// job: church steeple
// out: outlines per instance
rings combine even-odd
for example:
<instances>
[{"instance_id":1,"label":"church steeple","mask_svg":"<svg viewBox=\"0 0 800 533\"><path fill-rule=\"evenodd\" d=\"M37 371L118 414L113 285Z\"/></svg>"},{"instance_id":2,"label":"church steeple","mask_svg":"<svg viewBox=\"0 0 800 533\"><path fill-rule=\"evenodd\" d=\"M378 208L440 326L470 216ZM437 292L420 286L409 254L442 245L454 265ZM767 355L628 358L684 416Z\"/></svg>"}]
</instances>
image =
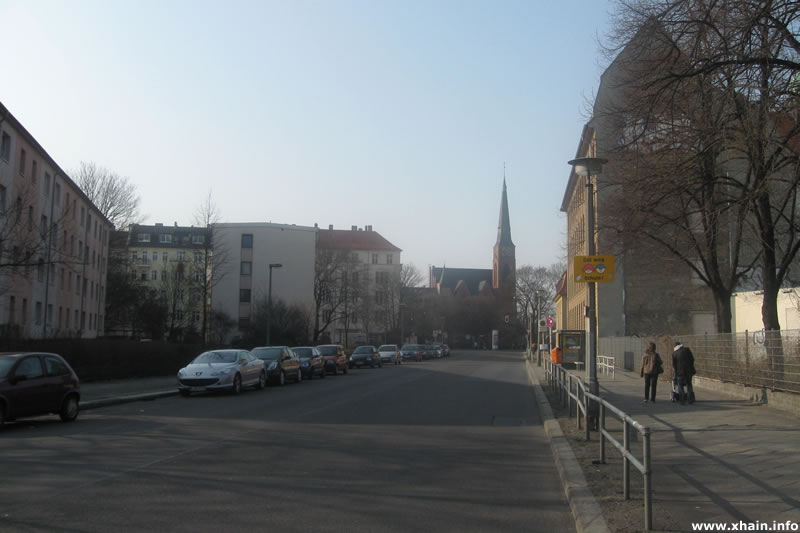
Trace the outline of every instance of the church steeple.
<instances>
[{"instance_id":1,"label":"church steeple","mask_svg":"<svg viewBox=\"0 0 800 533\"><path fill-rule=\"evenodd\" d=\"M504 177L501 200L500 213L499 217L497 238L496 245L509 245L513 247L514 245L511 239L510 219L508 206L506 182Z\"/></svg>"}]
</instances>

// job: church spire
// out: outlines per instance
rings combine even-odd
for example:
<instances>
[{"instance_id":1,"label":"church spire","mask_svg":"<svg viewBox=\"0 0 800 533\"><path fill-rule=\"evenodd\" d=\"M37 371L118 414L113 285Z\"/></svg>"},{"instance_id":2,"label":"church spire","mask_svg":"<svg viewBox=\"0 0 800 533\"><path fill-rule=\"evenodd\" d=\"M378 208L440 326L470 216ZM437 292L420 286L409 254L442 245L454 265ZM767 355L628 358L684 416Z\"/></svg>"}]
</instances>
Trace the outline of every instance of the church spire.
<instances>
[{"instance_id":1,"label":"church spire","mask_svg":"<svg viewBox=\"0 0 800 533\"><path fill-rule=\"evenodd\" d=\"M511 238L510 218L509 214L505 176L504 177L503 186L501 199L500 214L499 218L497 240L496 245L513 245Z\"/></svg>"}]
</instances>

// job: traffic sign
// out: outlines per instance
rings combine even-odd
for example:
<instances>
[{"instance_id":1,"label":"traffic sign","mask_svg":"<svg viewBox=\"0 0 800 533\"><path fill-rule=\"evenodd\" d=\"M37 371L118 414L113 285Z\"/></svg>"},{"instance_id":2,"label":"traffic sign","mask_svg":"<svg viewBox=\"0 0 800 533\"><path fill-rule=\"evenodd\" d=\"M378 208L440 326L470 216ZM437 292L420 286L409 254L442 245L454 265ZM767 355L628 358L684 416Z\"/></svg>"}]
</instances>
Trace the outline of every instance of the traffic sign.
<instances>
[{"instance_id":1,"label":"traffic sign","mask_svg":"<svg viewBox=\"0 0 800 533\"><path fill-rule=\"evenodd\" d=\"M614 281L614 255L596 255L594 256L575 256L573 259L574 282L609 282Z\"/></svg>"},{"instance_id":2,"label":"traffic sign","mask_svg":"<svg viewBox=\"0 0 800 533\"><path fill-rule=\"evenodd\" d=\"M554 327L555 323L553 318L549 316L546 319L546 324L548 328L550 328Z\"/></svg>"}]
</instances>

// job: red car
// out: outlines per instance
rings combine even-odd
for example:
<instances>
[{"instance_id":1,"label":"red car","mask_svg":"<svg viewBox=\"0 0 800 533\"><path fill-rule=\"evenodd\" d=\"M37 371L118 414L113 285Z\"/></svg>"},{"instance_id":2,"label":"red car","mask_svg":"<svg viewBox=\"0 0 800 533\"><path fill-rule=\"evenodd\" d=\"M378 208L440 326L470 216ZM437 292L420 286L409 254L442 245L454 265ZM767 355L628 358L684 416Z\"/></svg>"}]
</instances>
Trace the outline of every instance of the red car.
<instances>
[{"instance_id":1,"label":"red car","mask_svg":"<svg viewBox=\"0 0 800 533\"><path fill-rule=\"evenodd\" d=\"M317 348L321 353L325 363L325 371L335 375L340 371L346 375L348 371L348 362L343 346L331 344L317 346Z\"/></svg>"}]
</instances>

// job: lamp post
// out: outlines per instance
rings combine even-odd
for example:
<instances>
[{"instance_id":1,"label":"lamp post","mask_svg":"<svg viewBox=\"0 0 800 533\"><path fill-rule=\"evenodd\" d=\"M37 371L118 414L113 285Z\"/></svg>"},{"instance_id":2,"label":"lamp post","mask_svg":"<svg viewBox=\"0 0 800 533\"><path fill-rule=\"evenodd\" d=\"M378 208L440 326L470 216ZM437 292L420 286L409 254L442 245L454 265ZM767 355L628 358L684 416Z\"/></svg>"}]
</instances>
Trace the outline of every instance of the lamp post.
<instances>
[{"instance_id":1,"label":"lamp post","mask_svg":"<svg viewBox=\"0 0 800 533\"><path fill-rule=\"evenodd\" d=\"M272 291L272 272L273 268L281 268L283 265L279 263L270 263L269 266L268 289L268 306L267 311L266 334L266 346L271 346L271 327Z\"/></svg>"},{"instance_id":2,"label":"lamp post","mask_svg":"<svg viewBox=\"0 0 800 533\"><path fill-rule=\"evenodd\" d=\"M536 332L535 343L537 354L537 366L542 366L542 354L539 348L539 325L541 318L541 308L540 293L545 292L541 289L535 289L536 313Z\"/></svg>"},{"instance_id":3,"label":"lamp post","mask_svg":"<svg viewBox=\"0 0 800 533\"><path fill-rule=\"evenodd\" d=\"M574 174L586 176L586 236L588 248L587 252L589 256L595 255L595 234L596 226L595 222L594 191L592 176L601 173L603 165L609 161L607 159L592 157L573 159L567 163L573 166ZM599 384L597 374L597 320L596 305L595 282L588 282L587 286L588 296L586 315L588 319L587 336L587 359L586 369L591 394L599 395Z\"/></svg>"}]
</instances>

